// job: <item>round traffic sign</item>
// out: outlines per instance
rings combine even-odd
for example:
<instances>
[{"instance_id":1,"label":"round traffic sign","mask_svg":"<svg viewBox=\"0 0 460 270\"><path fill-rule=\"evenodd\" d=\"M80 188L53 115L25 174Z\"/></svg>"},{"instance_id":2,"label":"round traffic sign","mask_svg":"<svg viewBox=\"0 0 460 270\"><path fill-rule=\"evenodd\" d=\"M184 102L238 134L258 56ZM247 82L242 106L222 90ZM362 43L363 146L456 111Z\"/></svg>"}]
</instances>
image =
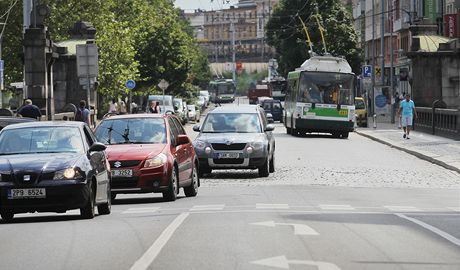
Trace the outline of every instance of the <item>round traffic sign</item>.
<instances>
[{"instance_id":1,"label":"round traffic sign","mask_svg":"<svg viewBox=\"0 0 460 270\"><path fill-rule=\"evenodd\" d=\"M134 89L136 86L136 82L133 80L128 80L126 83L126 87L129 89Z\"/></svg>"}]
</instances>

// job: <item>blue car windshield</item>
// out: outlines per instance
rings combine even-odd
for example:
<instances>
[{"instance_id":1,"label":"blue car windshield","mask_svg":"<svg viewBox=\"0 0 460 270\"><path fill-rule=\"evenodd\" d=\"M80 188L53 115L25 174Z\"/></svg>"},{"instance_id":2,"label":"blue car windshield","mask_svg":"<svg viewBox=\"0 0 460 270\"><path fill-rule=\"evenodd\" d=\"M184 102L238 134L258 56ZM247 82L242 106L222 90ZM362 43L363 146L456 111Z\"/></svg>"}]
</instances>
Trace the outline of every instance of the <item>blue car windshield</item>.
<instances>
[{"instance_id":1,"label":"blue car windshield","mask_svg":"<svg viewBox=\"0 0 460 270\"><path fill-rule=\"evenodd\" d=\"M219 113L212 113L208 115L203 127L202 133L261 133L261 126L258 115L257 113L231 113L227 114Z\"/></svg>"},{"instance_id":2,"label":"blue car windshield","mask_svg":"<svg viewBox=\"0 0 460 270\"><path fill-rule=\"evenodd\" d=\"M166 144L166 132L164 119L160 118L129 118L127 119L121 119L105 120L96 128L95 134L98 140L106 145L121 144Z\"/></svg>"},{"instance_id":3,"label":"blue car windshield","mask_svg":"<svg viewBox=\"0 0 460 270\"><path fill-rule=\"evenodd\" d=\"M70 127L32 127L30 128L23 128L3 130L0 136L0 155L22 154L35 153L59 153L63 152L80 153L84 153L84 146L80 131L78 128Z\"/></svg>"}]
</instances>

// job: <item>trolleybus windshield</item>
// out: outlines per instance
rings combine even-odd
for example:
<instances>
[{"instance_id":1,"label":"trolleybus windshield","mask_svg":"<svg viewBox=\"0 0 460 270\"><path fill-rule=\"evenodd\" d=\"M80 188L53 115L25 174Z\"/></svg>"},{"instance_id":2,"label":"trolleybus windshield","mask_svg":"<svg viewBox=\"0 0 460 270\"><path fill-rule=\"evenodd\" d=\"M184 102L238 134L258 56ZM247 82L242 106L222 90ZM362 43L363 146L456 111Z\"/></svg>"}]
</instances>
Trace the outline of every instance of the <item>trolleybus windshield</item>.
<instances>
[{"instance_id":1,"label":"trolleybus windshield","mask_svg":"<svg viewBox=\"0 0 460 270\"><path fill-rule=\"evenodd\" d=\"M300 79L300 85L297 101L305 103L333 104L348 105L354 105L353 90L354 75L350 74L315 72L302 72Z\"/></svg>"}]
</instances>

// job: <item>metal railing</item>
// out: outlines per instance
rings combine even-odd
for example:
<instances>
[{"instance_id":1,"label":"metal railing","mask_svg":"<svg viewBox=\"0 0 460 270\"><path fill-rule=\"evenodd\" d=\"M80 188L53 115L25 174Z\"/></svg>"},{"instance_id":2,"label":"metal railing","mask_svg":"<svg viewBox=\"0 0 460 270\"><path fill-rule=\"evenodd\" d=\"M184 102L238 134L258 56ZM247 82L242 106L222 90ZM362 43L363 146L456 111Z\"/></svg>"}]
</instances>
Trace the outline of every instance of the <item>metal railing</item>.
<instances>
[{"instance_id":1,"label":"metal railing","mask_svg":"<svg viewBox=\"0 0 460 270\"><path fill-rule=\"evenodd\" d=\"M460 111L453 109L448 109L436 108L433 106L432 108L426 107L416 107L418 117L414 124L415 129L419 131L428 132L432 134L460 140L460 126L459 122L460 118Z\"/></svg>"}]
</instances>

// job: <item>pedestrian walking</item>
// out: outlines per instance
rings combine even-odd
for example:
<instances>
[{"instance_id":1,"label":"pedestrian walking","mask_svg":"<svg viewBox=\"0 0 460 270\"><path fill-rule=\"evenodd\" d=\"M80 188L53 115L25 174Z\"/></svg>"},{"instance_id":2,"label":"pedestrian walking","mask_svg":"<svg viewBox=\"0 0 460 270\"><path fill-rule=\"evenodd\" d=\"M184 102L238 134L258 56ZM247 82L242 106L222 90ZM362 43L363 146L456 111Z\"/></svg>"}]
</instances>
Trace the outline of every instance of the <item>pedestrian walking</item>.
<instances>
[{"instance_id":1,"label":"pedestrian walking","mask_svg":"<svg viewBox=\"0 0 460 270\"><path fill-rule=\"evenodd\" d=\"M119 114L122 115L127 113L127 107L124 101L120 101L119 110Z\"/></svg>"},{"instance_id":2,"label":"pedestrian walking","mask_svg":"<svg viewBox=\"0 0 460 270\"><path fill-rule=\"evenodd\" d=\"M118 105L116 101L116 99L112 99L112 100L109 105L109 111L107 112L112 113L117 113L117 109Z\"/></svg>"},{"instance_id":3,"label":"pedestrian walking","mask_svg":"<svg viewBox=\"0 0 460 270\"><path fill-rule=\"evenodd\" d=\"M410 139L409 135L413 125L413 118L417 119L417 115L415 107L415 103L411 100L411 98L410 94L406 94L405 98L406 99L400 102L400 107L398 113L398 114L401 118L402 125L404 132L403 138L408 139Z\"/></svg>"},{"instance_id":4,"label":"pedestrian walking","mask_svg":"<svg viewBox=\"0 0 460 270\"><path fill-rule=\"evenodd\" d=\"M86 108L86 101L82 100L79 102L79 106L77 109L75 116L75 121L85 122L89 127L91 124L90 117L91 113L89 109Z\"/></svg>"},{"instance_id":5,"label":"pedestrian walking","mask_svg":"<svg viewBox=\"0 0 460 270\"><path fill-rule=\"evenodd\" d=\"M40 110L35 104L34 106L32 102L30 99L26 99L24 103L24 106L18 110L17 114L23 117L38 119L40 119L42 115Z\"/></svg>"},{"instance_id":6,"label":"pedestrian walking","mask_svg":"<svg viewBox=\"0 0 460 270\"><path fill-rule=\"evenodd\" d=\"M159 102L153 101L152 101L150 106L149 108L149 112L152 113L157 114L161 113L161 108L160 110Z\"/></svg>"}]
</instances>

